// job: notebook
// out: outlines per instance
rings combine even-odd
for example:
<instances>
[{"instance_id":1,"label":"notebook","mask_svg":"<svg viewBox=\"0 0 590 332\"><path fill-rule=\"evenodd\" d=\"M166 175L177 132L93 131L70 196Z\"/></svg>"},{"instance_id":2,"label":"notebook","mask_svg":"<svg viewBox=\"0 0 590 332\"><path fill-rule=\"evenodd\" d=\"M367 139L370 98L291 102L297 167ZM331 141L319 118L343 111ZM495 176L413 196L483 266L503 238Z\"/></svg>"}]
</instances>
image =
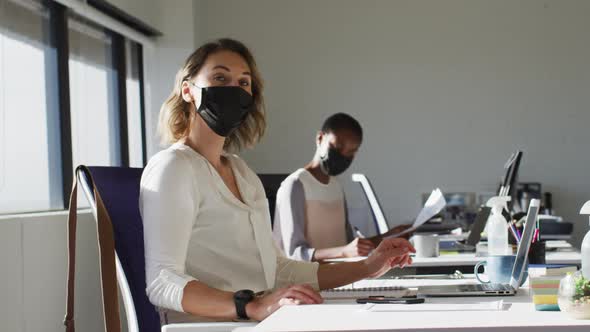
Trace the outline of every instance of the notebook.
<instances>
[{"instance_id":1,"label":"notebook","mask_svg":"<svg viewBox=\"0 0 590 332\"><path fill-rule=\"evenodd\" d=\"M368 287L352 288L351 285L337 288L325 290L320 293L324 299L353 299L374 296L397 297L416 297L417 291L416 289L412 289L405 287L394 286L386 287Z\"/></svg>"}]
</instances>

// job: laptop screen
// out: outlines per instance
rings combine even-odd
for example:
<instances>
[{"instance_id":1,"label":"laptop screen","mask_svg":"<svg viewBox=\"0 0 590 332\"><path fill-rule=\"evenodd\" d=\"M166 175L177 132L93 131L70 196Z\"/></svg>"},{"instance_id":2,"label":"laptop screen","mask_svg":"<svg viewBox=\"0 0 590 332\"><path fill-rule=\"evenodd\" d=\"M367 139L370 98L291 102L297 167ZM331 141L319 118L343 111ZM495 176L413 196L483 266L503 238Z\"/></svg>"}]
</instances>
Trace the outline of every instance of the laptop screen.
<instances>
[{"instance_id":1,"label":"laptop screen","mask_svg":"<svg viewBox=\"0 0 590 332\"><path fill-rule=\"evenodd\" d=\"M527 258L537 219L540 203L539 199L532 199L529 206L523 233L520 243L519 243L515 261L512 272L510 284L514 289L518 289L523 277L524 271L526 267Z\"/></svg>"}]
</instances>

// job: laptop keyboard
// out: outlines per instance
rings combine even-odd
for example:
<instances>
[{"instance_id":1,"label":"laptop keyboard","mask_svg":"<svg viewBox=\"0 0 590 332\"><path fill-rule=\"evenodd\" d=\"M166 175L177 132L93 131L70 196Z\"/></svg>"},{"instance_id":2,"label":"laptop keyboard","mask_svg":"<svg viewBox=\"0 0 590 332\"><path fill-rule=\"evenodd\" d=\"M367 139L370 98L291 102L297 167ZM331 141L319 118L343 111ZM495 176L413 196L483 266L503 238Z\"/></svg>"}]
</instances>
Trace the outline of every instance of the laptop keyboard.
<instances>
[{"instance_id":1,"label":"laptop keyboard","mask_svg":"<svg viewBox=\"0 0 590 332\"><path fill-rule=\"evenodd\" d=\"M511 291L512 289L511 287L501 284L477 284L473 285L459 285L458 288L461 292L465 292L486 291Z\"/></svg>"}]
</instances>

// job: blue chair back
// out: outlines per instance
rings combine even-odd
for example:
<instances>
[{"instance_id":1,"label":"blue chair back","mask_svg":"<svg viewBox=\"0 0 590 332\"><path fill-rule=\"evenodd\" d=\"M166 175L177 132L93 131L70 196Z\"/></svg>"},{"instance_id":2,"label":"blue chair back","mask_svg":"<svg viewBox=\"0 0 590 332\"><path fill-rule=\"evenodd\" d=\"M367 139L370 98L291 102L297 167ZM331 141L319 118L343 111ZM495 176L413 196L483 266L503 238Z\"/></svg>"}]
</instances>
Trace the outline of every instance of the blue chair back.
<instances>
[{"instance_id":1,"label":"blue chair back","mask_svg":"<svg viewBox=\"0 0 590 332\"><path fill-rule=\"evenodd\" d=\"M146 294L145 265L143 226L139 210L139 197L140 181L143 169L139 168L107 167L88 167L97 190L101 197L112 222L115 244L115 249L129 286L137 317L127 317L127 319L137 319L139 331L144 332L160 332L160 319L155 307L151 304ZM91 183L91 178L86 174L80 174L81 182ZM93 205L93 197L88 198Z\"/></svg>"},{"instance_id":2,"label":"blue chair back","mask_svg":"<svg viewBox=\"0 0 590 332\"><path fill-rule=\"evenodd\" d=\"M275 226L274 225L275 210L276 200L276 196L282 182L287 178L289 174L258 174L259 179L260 179L264 189L269 205L269 209L271 220L271 227Z\"/></svg>"}]
</instances>

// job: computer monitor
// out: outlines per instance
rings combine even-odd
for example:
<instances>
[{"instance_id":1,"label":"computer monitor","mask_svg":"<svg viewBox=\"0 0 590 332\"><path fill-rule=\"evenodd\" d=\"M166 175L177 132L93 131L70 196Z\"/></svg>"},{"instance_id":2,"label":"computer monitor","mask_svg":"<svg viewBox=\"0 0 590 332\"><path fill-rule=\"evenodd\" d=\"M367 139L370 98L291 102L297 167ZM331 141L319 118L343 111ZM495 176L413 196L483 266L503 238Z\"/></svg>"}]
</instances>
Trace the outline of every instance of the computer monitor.
<instances>
[{"instance_id":1,"label":"computer monitor","mask_svg":"<svg viewBox=\"0 0 590 332\"><path fill-rule=\"evenodd\" d=\"M500 187L496 193L499 196L507 195L511 196L511 200L508 204L509 211L512 211L514 202L513 201L517 199L516 197L518 178L518 172L523 152L518 150L511 154L504 166L505 172ZM441 245L441 249L448 250L452 250L457 249L467 251L471 251L475 250L475 245L481 240L481 233L484 229L491 211L490 207L485 206L485 202L481 202L484 204L479 209L476 215L475 221L471 225L469 229L470 232L468 237L464 242L458 243L446 243L444 249ZM506 220L510 220L511 218L510 212L502 211Z\"/></svg>"},{"instance_id":2,"label":"computer monitor","mask_svg":"<svg viewBox=\"0 0 590 332\"><path fill-rule=\"evenodd\" d=\"M385 216L381 208L381 205L377 196L374 192L370 182L364 174L352 174L352 181L360 183L364 193L369 203L376 229L378 234L384 234L389 230L389 226ZM516 198L518 171L522 157L522 151L516 150L510 157L504 166L505 172L501 187L498 191L498 195L510 195L513 199L508 203L509 210L512 210L513 202ZM479 242L479 234L485 225L490 212L489 208L485 207L480 210L476 219L480 221L474 230L478 233L473 237L471 242Z\"/></svg>"},{"instance_id":3,"label":"computer monitor","mask_svg":"<svg viewBox=\"0 0 590 332\"><path fill-rule=\"evenodd\" d=\"M511 200L508 204L508 210L513 211L514 202L517 200L517 195L518 173L523 153L523 152L517 149L510 157L504 166L505 172L503 180L498 192L498 196L510 196Z\"/></svg>"}]
</instances>

